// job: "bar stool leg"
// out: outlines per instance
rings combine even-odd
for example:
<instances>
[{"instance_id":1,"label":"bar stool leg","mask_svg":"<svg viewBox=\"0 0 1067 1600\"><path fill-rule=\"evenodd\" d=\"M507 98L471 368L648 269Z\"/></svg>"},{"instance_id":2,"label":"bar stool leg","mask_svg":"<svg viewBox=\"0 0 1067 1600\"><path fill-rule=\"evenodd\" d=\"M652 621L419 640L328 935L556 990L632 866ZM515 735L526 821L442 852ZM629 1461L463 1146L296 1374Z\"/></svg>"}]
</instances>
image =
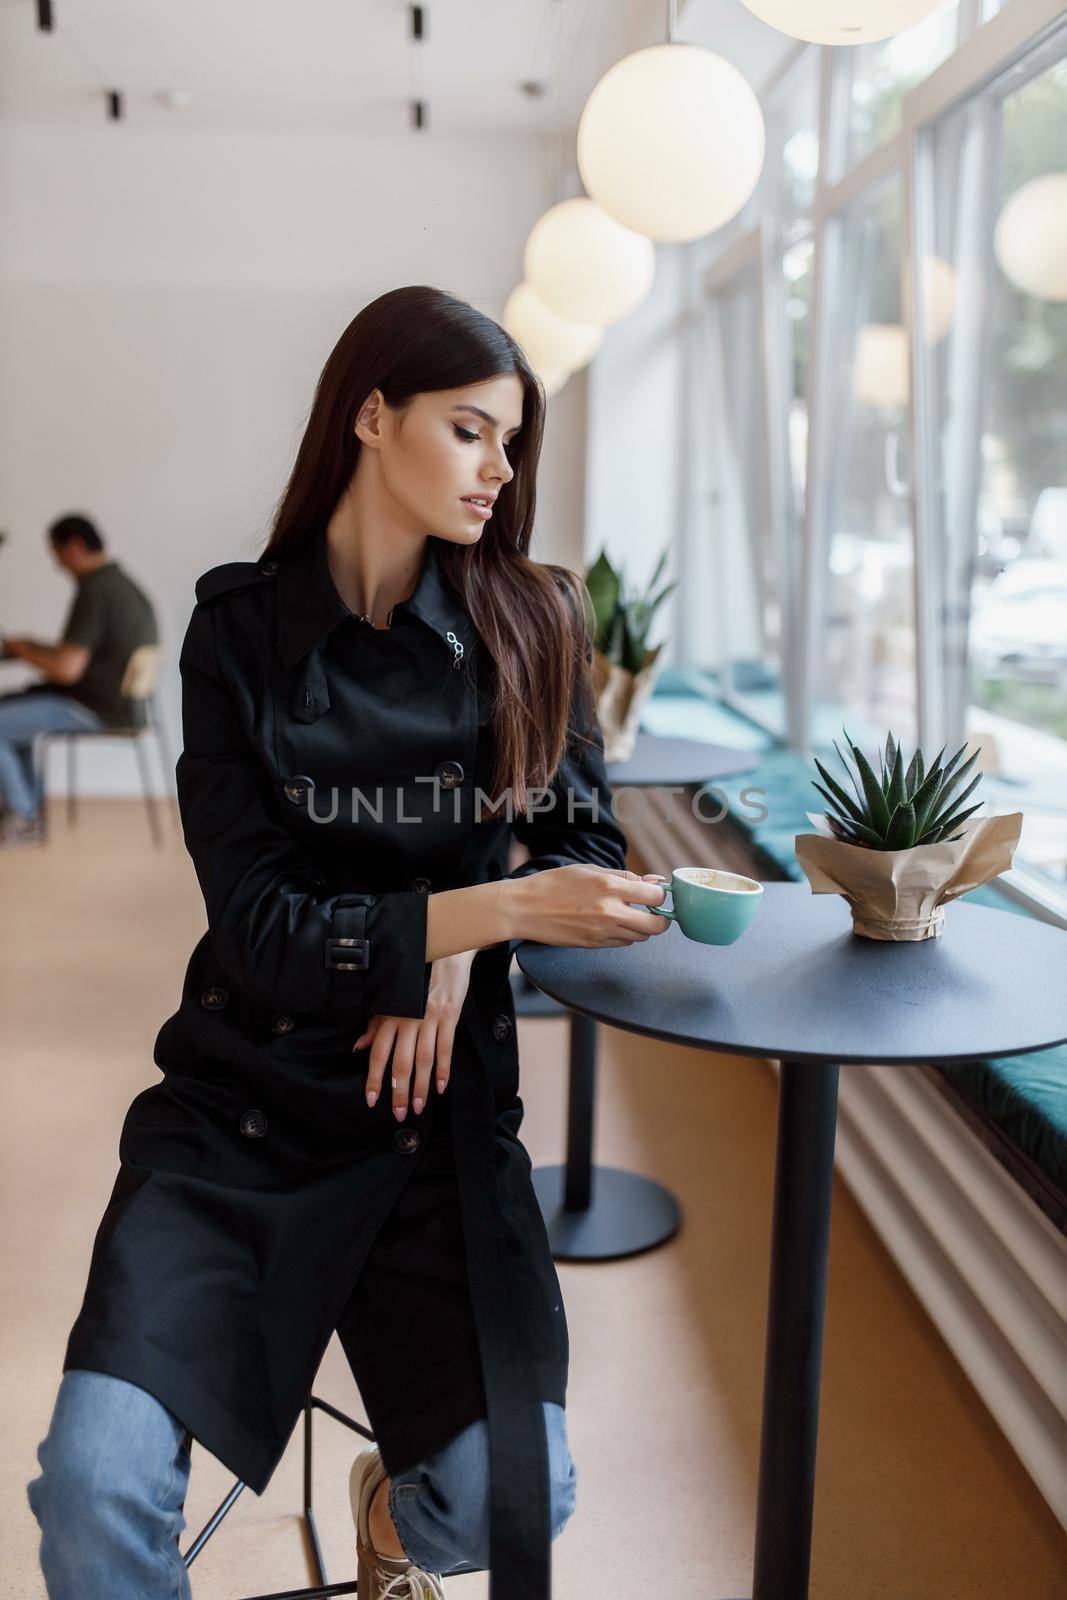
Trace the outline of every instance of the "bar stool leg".
<instances>
[{"instance_id":1,"label":"bar stool leg","mask_svg":"<svg viewBox=\"0 0 1067 1600\"><path fill-rule=\"evenodd\" d=\"M163 844L163 838L154 797L151 793L151 786L142 734L138 733L133 736L133 741L141 782L145 806L147 811L150 831L154 846L161 848Z\"/></svg>"},{"instance_id":2,"label":"bar stool leg","mask_svg":"<svg viewBox=\"0 0 1067 1600\"><path fill-rule=\"evenodd\" d=\"M808 1596L821 1364L834 1161L839 1065L782 1060L780 1066L777 1148L753 1587L753 1600L805 1600Z\"/></svg>"},{"instance_id":3,"label":"bar stool leg","mask_svg":"<svg viewBox=\"0 0 1067 1600\"><path fill-rule=\"evenodd\" d=\"M77 819L76 773L76 750L77 742L76 737L68 735L66 740L67 748L67 818L68 826L74 826Z\"/></svg>"},{"instance_id":4,"label":"bar stool leg","mask_svg":"<svg viewBox=\"0 0 1067 1600\"><path fill-rule=\"evenodd\" d=\"M182 830L180 815L173 793L175 766L170 753L169 744L157 706L153 699L150 711L150 724L155 735L164 781L164 792L167 798L167 808L173 818L176 829L180 836Z\"/></svg>"}]
</instances>

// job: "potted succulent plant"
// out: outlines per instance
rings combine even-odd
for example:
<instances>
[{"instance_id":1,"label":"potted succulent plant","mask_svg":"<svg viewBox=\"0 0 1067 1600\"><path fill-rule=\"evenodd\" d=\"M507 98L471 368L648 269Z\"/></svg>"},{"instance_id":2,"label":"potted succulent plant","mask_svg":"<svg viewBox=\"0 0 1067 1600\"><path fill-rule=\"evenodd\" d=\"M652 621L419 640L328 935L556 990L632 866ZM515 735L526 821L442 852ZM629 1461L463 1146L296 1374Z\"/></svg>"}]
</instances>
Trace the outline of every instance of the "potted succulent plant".
<instances>
[{"instance_id":1,"label":"potted succulent plant","mask_svg":"<svg viewBox=\"0 0 1067 1600\"><path fill-rule=\"evenodd\" d=\"M623 571L614 569L604 549L585 573L585 582L592 605L593 667L598 717L603 735L606 761L626 760L633 752L642 707L653 688L663 643L649 649L648 636L656 610L676 585L673 581L654 593L668 555L665 547L643 593L629 592Z\"/></svg>"},{"instance_id":2,"label":"potted succulent plant","mask_svg":"<svg viewBox=\"0 0 1067 1600\"><path fill-rule=\"evenodd\" d=\"M854 933L885 940L923 940L943 933L944 904L1009 868L1021 830L1022 812L975 818L983 803L965 804L982 778L980 770L962 792L959 787L978 759L981 745L960 765L966 743L943 765L944 746L929 766L918 748L906 764L902 749L889 732L879 756L879 774L843 729L853 765L833 740L852 792L836 779L817 758L814 763L823 782L811 781L829 808L821 816L807 813L817 833L795 837L796 856L815 893L841 892L852 907Z\"/></svg>"}]
</instances>

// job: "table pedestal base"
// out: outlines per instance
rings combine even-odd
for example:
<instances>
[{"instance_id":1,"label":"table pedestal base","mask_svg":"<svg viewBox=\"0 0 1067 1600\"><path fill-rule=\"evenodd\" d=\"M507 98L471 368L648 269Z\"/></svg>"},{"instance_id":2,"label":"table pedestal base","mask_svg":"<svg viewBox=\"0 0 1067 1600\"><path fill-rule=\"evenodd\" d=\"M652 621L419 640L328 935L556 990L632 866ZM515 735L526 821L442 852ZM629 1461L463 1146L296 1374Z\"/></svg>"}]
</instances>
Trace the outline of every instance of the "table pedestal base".
<instances>
[{"instance_id":1,"label":"table pedestal base","mask_svg":"<svg viewBox=\"0 0 1067 1600\"><path fill-rule=\"evenodd\" d=\"M576 1011L570 1015L566 1165L535 1168L531 1178L546 1225L554 1259L591 1261L621 1258L646 1251L674 1236L682 1217L676 1200L667 1188L643 1176L593 1164L597 1022Z\"/></svg>"},{"instance_id":2,"label":"table pedestal base","mask_svg":"<svg viewBox=\"0 0 1067 1600\"><path fill-rule=\"evenodd\" d=\"M808 1593L822 1348L834 1161L839 1065L782 1060L780 1068L777 1149L752 1600L806 1600Z\"/></svg>"},{"instance_id":3,"label":"table pedestal base","mask_svg":"<svg viewBox=\"0 0 1067 1600\"><path fill-rule=\"evenodd\" d=\"M535 1168L532 1175L533 1185L546 1226L555 1260L585 1261L615 1259L633 1255L659 1245L676 1233L681 1221L679 1206L671 1193L653 1180L619 1169L597 1165L592 1169L593 1201L586 1209L568 1209L564 1203L568 1168L558 1165Z\"/></svg>"}]
</instances>

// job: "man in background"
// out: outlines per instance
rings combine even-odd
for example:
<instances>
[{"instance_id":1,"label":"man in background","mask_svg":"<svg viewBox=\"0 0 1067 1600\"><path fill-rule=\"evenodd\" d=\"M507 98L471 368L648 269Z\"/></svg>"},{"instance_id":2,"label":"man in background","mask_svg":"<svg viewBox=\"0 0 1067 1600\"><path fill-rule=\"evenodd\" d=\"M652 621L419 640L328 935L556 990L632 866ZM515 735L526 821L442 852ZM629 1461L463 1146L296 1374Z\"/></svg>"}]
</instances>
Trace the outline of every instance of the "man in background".
<instances>
[{"instance_id":1,"label":"man in background","mask_svg":"<svg viewBox=\"0 0 1067 1600\"><path fill-rule=\"evenodd\" d=\"M158 643L158 625L151 601L105 549L101 537L89 519L77 514L62 517L47 530L51 552L57 563L71 574L77 586L59 643L51 644L20 636L0 636L1 658L25 660L41 670L45 681L0 696L0 847L40 841L41 833L41 797L33 766L33 742L37 733L92 730L131 725L135 714L133 704L121 694L121 683L131 654L141 645Z\"/></svg>"}]
</instances>

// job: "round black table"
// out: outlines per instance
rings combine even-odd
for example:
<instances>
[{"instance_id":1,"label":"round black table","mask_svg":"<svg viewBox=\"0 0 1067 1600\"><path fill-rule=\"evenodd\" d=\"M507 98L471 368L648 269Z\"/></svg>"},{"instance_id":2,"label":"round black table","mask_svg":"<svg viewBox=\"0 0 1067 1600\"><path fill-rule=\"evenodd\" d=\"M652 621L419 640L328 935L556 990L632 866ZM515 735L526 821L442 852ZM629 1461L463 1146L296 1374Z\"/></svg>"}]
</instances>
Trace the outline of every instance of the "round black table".
<instances>
[{"instance_id":1,"label":"round black table","mask_svg":"<svg viewBox=\"0 0 1067 1600\"><path fill-rule=\"evenodd\" d=\"M533 1182L556 1260L604 1260L633 1255L667 1241L681 1225L677 1198L664 1186L644 1176L615 1168L593 1165L597 1032L595 1020L571 1013L568 1052L568 1103L565 1163L536 1167ZM749 772L758 765L758 753L638 731L632 755L624 761L606 763L606 774L614 799L626 788L702 786ZM530 985L520 970L511 979L517 1016L560 1015L558 1003ZM619 805L618 821L625 828L625 805Z\"/></svg>"},{"instance_id":2,"label":"round black table","mask_svg":"<svg viewBox=\"0 0 1067 1600\"><path fill-rule=\"evenodd\" d=\"M631 946L594 950L521 943L515 953L523 970L539 988L585 1016L650 1037L725 1052L780 1060L777 1147L753 1584L753 1600L803 1600L808 1591L820 1374L833 1170L839 1065L967 1061L1034 1051L1067 1041L1067 931L1012 913L959 902L946 906L943 936L918 943L873 941L852 934L849 907L840 895L813 895L807 885L770 883L753 925L730 947L705 946L686 939L678 927Z\"/></svg>"}]
</instances>

